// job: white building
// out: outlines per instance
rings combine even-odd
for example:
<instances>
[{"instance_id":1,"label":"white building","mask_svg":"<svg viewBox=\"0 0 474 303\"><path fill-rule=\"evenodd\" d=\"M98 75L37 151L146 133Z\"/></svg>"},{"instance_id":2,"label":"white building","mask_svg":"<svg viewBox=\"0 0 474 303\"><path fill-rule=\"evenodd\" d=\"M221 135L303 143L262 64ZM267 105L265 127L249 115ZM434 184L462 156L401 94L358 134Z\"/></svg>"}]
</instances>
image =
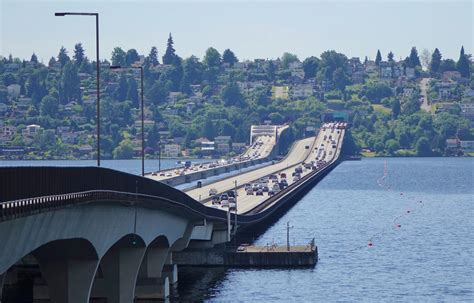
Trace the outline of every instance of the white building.
<instances>
[{"instance_id":1,"label":"white building","mask_svg":"<svg viewBox=\"0 0 474 303\"><path fill-rule=\"evenodd\" d=\"M178 144L165 144L164 147L163 155L167 157L176 157L180 156L181 150L181 146Z\"/></svg>"}]
</instances>

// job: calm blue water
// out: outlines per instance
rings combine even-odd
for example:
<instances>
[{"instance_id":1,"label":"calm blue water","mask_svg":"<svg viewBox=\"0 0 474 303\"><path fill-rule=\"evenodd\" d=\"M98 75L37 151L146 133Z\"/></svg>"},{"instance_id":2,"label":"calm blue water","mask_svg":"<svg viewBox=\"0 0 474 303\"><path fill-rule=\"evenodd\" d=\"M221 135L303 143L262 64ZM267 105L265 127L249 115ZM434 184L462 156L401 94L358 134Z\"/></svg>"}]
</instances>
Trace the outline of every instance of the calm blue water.
<instances>
[{"instance_id":1,"label":"calm blue water","mask_svg":"<svg viewBox=\"0 0 474 303\"><path fill-rule=\"evenodd\" d=\"M320 260L315 268L309 269L226 270L222 269L205 269L195 276L181 277L182 282L187 279L185 290L180 289L179 297L184 300L203 300L211 302L233 301L248 302L345 302L349 301L458 302L474 302L474 160L467 158L381 158L343 162L257 240L260 245L273 242L285 244L287 220L292 226L290 237L292 242L303 243L314 237L318 246ZM96 161L0 161L0 166L11 165L57 165L94 166ZM136 174L140 172L140 160L103 161L103 166L117 169ZM385 160L389 169L385 184L390 186L389 190L378 185L377 181L383 174ZM158 160L146 160L146 171L157 170ZM176 160L162 160L162 168L175 167ZM374 246L367 246L370 240ZM196 285L188 284L190 279Z\"/></svg>"},{"instance_id":2,"label":"calm blue water","mask_svg":"<svg viewBox=\"0 0 474 303\"><path fill-rule=\"evenodd\" d=\"M342 163L322 181L256 242L262 245L273 241L285 244L287 220L293 227L289 236L296 241L314 236L319 249L320 260L314 269L228 270L211 284L211 288L203 297L209 301L276 302L331 302L364 301L445 302L474 301L474 160L466 158L392 158L386 159L367 159ZM378 186L376 180L383 175L385 160L388 168L387 184L391 185L391 192ZM371 237L373 246L367 246Z\"/></svg>"}]
</instances>

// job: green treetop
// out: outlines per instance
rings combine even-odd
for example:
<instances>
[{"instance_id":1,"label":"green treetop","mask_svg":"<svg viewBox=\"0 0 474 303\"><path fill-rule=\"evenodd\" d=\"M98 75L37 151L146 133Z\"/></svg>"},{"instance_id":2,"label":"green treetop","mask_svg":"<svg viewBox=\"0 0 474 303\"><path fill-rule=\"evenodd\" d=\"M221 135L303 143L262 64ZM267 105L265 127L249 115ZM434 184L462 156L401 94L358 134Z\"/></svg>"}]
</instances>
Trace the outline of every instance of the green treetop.
<instances>
[{"instance_id":1,"label":"green treetop","mask_svg":"<svg viewBox=\"0 0 474 303\"><path fill-rule=\"evenodd\" d=\"M168 38L166 51L162 58L163 65L164 64L168 64L166 65L172 64L175 56L176 56L174 46L174 42L171 33L170 33Z\"/></svg>"}]
</instances>

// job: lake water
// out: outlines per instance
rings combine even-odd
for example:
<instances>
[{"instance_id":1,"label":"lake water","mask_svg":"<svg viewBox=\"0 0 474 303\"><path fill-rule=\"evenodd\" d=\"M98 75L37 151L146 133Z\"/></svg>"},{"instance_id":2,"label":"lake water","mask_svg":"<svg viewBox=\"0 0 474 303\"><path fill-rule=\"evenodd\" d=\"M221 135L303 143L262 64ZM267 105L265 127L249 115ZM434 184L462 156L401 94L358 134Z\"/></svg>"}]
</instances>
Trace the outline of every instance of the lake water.
<instances>
[{"instance_id":1,"label":"lake water","mask_svg":"<svg viewBox=\"0 0 474 303\"><path fill-rule=\"evenodd\" d=\"M256 302L286 302L383 301L474 302L474 160L467 158L379 158L343 162L305 196L276 223L257 239L256 244L276 243L285 244L287 221L291 224L290 238L292 243L304 243L315 237L320 259L315 268L305 269L207 269L195 270L193 274L181 276L177 295L179 300L219 302L225 301ZM11 165L95 166L95 161L0 161L0 166ZM139 159L119 161L103 161L103 166L138 174L141 168ZM158 160L146 160L146 171L157 170ZM176 160L162 160L162 167L174 167ZM381 181L385 162L387 167L387 177Z\"/></svg>"},{"instance_id":2,"label":"lake water","mask_svg":"<svg viewBox=\"0 0 474 303\"><path fill-rule=\"evenodd\" d=\"M180 298L203 300L214 302L230 301L253 302L346 302L350 301L457 302L474 302L474 160L466 158L378 158L344 162L335 169L257 240L257 244L263 245L274 242L284 245L286 240L286 222L291 222L290 241L300 243L315 237L318 247L320 260L314 269L245 269L215 270L213 278L209 278L211 270L205 270L200 274L196 274L195 280L208 280L208 284L181 288ZM383 176L385 160L387 164L387 176L380 187L376 181Z\"/></svg>"}]
</instances>

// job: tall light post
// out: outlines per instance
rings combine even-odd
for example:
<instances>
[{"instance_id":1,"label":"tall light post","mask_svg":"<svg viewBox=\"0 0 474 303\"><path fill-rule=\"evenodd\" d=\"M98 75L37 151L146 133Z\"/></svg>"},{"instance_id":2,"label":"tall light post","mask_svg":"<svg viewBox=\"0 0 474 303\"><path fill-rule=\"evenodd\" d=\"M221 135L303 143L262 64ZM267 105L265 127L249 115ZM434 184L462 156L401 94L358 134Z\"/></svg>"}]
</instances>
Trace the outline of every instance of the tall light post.
<instances>
[{"instance_id":1,"label":"tall light post","mask_svg":"<svg viewBox=\"0 0 474 303\"><path fill-rule=\"evenodd\" d=\"M143 66L132 66L129 68L135 68L140 69L141 73L141 125L141 142L142 140L141 158L142 176L144 176L145 172L144 166L145 150L144 126L144 75ZM122 66L118 65L114 65L110 66L110 69L122 69Z\"/></svg>"},{"instance_id":2,"label":"tall light post","mask_svg":"<svg viewBox=\"0 0 474 303\"><path fill-rule=\"evenodd\" d=\"M97 108L97 115L96 119L97 129L97 166L101 167L100 166L100 72L99 49L99 13L92 13L70 12L56 12L54 16L66 16L70 15L79 16L96 16L96 75L97 79L96 88L97 100L96 104Z\"/></svg>"}]
</instances>

